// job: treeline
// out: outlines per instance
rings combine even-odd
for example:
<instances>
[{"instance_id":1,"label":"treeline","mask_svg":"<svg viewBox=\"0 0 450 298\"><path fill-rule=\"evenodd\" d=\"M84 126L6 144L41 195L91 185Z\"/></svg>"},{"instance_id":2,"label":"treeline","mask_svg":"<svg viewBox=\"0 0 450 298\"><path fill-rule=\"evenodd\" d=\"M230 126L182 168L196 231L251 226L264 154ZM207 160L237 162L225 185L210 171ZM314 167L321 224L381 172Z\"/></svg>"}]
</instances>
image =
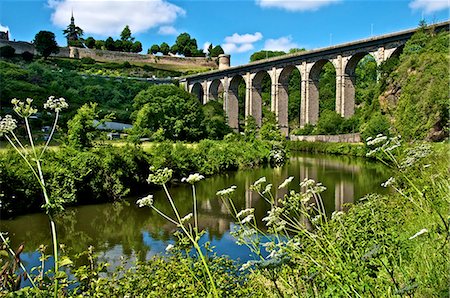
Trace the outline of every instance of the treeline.
<instances>
[{"instance_id":1,"label":"treeline","mask_svg":"<svg viewBox=\"0 0 450 298\"><path fill-rule=\"evenodd\" d=\"M171 46L165 42L161 43L161 45L153 44L148 50L148 54L155 54L160 53L164 55L172 54L176 55L177 54L183 55L186 57L205 57L206 55L209 57L215 57L225 53L220 45L216 45L215 48L211 43L208 49L208 53L204 53L203 49L199 49L197 43L196 39L191 37L188 33L181 33L177 38L175 43Z\"/></svg>"},{"instance_id":2,"label":"treeline","mask_svg":"<svg viewBox=\"0 0 450 298\"><path fill-rule=\"evenodd\" d=\"M85 39L80 38L80 40L74 41L70 41L69 44L71 46L82 47L86 46L87 48L114 51L138 53L142 51L142 43L139 41L135 41L135 39L132 35L128 24L122 31L120 35L120 39L115 40L111 37L109 37L105 40L96 40L92 37L88 37Z\"/></svg>"}]
</instances>

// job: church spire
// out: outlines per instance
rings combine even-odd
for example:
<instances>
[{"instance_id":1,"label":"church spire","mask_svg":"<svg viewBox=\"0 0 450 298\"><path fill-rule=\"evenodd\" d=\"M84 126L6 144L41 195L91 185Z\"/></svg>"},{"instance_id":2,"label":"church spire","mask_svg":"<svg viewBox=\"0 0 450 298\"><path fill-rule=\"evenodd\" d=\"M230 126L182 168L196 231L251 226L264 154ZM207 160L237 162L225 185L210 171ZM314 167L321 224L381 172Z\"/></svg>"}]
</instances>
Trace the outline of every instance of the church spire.
<instances>
[{"instance_id":1,"label":"church spire","mask_svg":"<svg viewBox=\"0 0 450 298\"><path fill-rule=\"evenodd\" d=\"M74 21L73 10L72 8L71 15L71 25L75 25Z\"/></svg>"}]
</instances>

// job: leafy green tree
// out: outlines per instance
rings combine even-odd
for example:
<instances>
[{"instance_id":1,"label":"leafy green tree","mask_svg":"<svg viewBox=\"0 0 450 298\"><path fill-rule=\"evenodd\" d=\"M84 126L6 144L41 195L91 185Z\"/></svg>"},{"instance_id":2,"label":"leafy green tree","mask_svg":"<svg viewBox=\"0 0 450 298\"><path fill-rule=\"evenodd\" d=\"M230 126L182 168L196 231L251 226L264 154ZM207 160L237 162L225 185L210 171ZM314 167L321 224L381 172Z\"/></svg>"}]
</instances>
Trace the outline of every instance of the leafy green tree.
<instances>
[{"instance_id":1,"label":"leafy green tree","mask_svg":"<svg viewBox=\"0 0 450 298\"><path fill-rule=\"evenodd\" d=\"M205 118L204 117L203 125L206 131L206 137L210 139L223 139L224 136L232 132L232 129L228 126L226 117L223 109L223 105L217 101L213 100L202 106Z\"/></svg>"},{"instance_id":2,"label":"leafy green tree","mask_svg":"<svg viewBox=\"0 0 450 298\"><path fill-rule=\"evenodd\" d=\"M281 141L283 138L279 129L275 114L270 111L265 113L260 130L260 135L261 139L266 140L277 141Z\"/></svg>"},{"instance_id":3,"label":"leafy green tree","mask_svg":"<svg viewBox=\"0 0 450 298\"><path fill-rule=\"evenodd\" d=\"M305 51L307 50L304 48L291 48L288 53L291 54Z\"/></svg>"},{"instance_id":4,"label":"leafy green tree","mask_svg":"<svg viewBox=\"0 0 450 298\"><path fill-rule=\"evenodd\" d=\"M90 104L85 104L80 108L78 110L76 114L72 119L68 121L68 128L67 139L69 146L79 149L89 148L93 146L93 142L95 138L95 130L94 121L99 115L97 108L98 105L95 103L88 103Z\"/></svg>"},{"instance_id":5,"label":"leafy green tree","mask_svg":"<svg viewBox=\"0 0 450 298\"><path fill-rule=\"evenodd\" d=\"M160 52L160 48L159 45L155 44L153 44L150 48L148 52L153 54L158 54L156 53Z\"/></svg>"},{"instance_id":6,"label":"leafy green tree","mask_svg":"<svg viewBox=\"0 0 450 298\"><path fill-rule=\"evenodd\" d=\"M199 101L193 95L174 85L155 85L138 93L135 98L133 105L137 111L133 116L135 120L133 124L132 134L142 136L155 132L161 127L164 131L164 136L166 139L195 141L201 139L204 135L204 128L202 124L204 119L204 115Z\"/></svg>"},{"instance_id":7,"label":"leafy green tree","mask_svg":"<svg viewBox=\"0 0 450 298\"><path fill-rule=\"evenodd\" d=\"M142 43L139 41L137 41L133 43L131 50L131 52L136 53L138 53L142 51Z\"/></svg>"},{"instance_id":8,"label":"leafy green tree","mask_svg":"<svg viewBox=\"0 0 450 298\"><path fill-rule=\"evenodd\" d=\"M120 35L122 41L129 41L133 42L135 38L133 37L132 36L131 31L128 25L126 25L122 31Z\"/></svg>"},{"instance_id":9,"label":"leafy green tree","mask_svg":"<svg viewBox=\"0 0 450 298\"><path fill-rule=\"evenodd\" d=\"M84 33L82 29L74 24L75 23L70 23L64 31L63 29L63 33L67 40L69 46L82 46L81 42L79 42L80 37L82 37ZM78 40L78 44L77 42Z\"/></svg>"},{"instance_id":10,"label":"leafy green tree","mask_svg":"<svg viewBox=\"0 0 450 298\"><path fill-rule=\"evenodd\" d=\"M112 37L108 37L105 42L105 48L110 51L114 51L115 49L115 45L114 41Z\"/></svg>"},{"instance_id":11,"label":"leafy green tree","mask_svg":"<svg viewBox=\"0 0 450 298\"><path fill-rule=\"evenodd\" d=\"M175 44L177 45L178 49L178 53L183 55L186 57L191 57L194 55L200 55L198 48L196 39L191 38L189 34L185 32L186 33L181 33L177 38Z\"/></svg>"},{"instance_id":12,"label":"leafy green tree","mask_svg":"<svg viewBox=\"0 0 450 298\"><path fill-rule=\"evenodd\" d=\"M179 48L177 44L174 44L170 49L170 53L175 55L176 54L180 53L179 52Z\"/></svg>"},{"instance_id":13,"label":"leafy green tree","mask_svg":"<svg viewBox=\"0 0 450 298\"><path fill-rule=\"evenodd\" d=\"M222 54L224 54L224 52L223 48L219 45L216 46L209 51L209 56L212 57L217 57ZM212 48L212 45L211 46Z\"/></svg>"},{"instance_id":14,"label":"leafy green tree","mask_svg":"<svg viewBox=\"0 0 450 298\"><path fill-rule=\"evenodd\" d=\"M101 40L96 40L95 43L95 47L94 45L95 49L97 49L102 50L106 48L105 45L105 41Z\"/></svg>"},{"instance_id":15,"label":"leafy green tree","mask_svg":"<svg viewBox=\"0 0 450 298\"><path fill-rule=\"evenodd\" d=\"M59 52L59 48L56 42L54 33L47 31L41 31L36 34L33 42L36 49L46 60L53 52L55 54Z\"/></svg>"},{"instance_id":16,"label":"leafy green tree","mask_svg":"<svg viewBox=\"0 0 450 298\"><path fill-rule=\"evenodd\" d=\"M165 42L163 42L159 47L159 51L164 55L168 55L170 51L170 46Z\"/></svg>"},{"instance_id":17,"label":"leafy green tree","mask_svg":"<svg viewBox=\"0 0 450 298\"><path fill-rule=\"evenodd\" d=\"M250 62L252 62L268 58L276 57L279 56L287 54L283 51L276 51L262 50L252 54L250 57Z\"/></svg>"},{"instance_id":18,"label":"leafy green tree","mask_svg":"<svg viewBox=\"0 0 450 298\"><path fill-rule=\"evenodd\" d=\"M118 39L114 41L114 51L123 51L124 41Z\"/></svg>"},{"instance_id":19,"label":"leafy green tree","mask_svg":"<svg viewBox=\"0 0 450 298\"><path fill-rule=\"evenodd\" d=\"M341 133L341 129L344 118L334 111L326 110L324 110L320 116L316 127L314 133L317 134L330 134L332 135Z\"/></svg>"},{"instance_id":20,"label":"leafy green tree","mask_svg":"<svg viewBox=\"0 0 450 298\"><path fill-rule=\"evenodd\" d=\"M95 47L96 41L93 37L89 37L85 39L84 43L86 46L87 47L91 49L93 49Z\"/></svg>"},{"instance_id":21,"label":"leafy green tree","mask_svg":"<svg viewBox=\"0 0 450 298\"><path fill-rule=\"evenodd\" d=\"M247 116L245 120L244 133L245 139L248 141L252 141L256 139L257 131L258 129L256 121L254 117L250 115L248 116Z\"/></svg>"}]
</instances>

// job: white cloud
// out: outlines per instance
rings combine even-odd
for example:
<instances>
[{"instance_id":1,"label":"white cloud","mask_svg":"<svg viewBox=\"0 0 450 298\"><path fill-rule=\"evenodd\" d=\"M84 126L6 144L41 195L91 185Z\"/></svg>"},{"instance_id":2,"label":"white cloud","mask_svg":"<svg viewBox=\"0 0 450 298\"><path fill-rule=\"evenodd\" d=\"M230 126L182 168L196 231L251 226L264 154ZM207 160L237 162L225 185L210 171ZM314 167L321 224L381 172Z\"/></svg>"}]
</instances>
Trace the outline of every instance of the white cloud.
<instances>
[{"instance_id":1,"label":"white cloud","mask_svg":"<svg viewBox=\"0 0 450 298\"><path fill-rule=\"evenodd\" d=\"M236 53L241 53L249 51L253 49L255 49L254 48L253 44L249 43L239 44L229 43L225 43L221 45L225 53L229 54Z\"/></svg>"},{"instance_id":2,"label":"white cloud","mask_svg":"<svg viewBox=\"0 0 450 298\"><path fill-rule=\"evenodd\" d=\"M290 49L295 48L299 48L298 44L292 41L292 37L290 36L284 36L277 39L268 39L265 41L264 48L266 50L279 51L283 51L288 52Z\"/></svg>"},{"instance_id":3,"label":"white cloud","mask_svg":"<svg viewBox=\"0 0 450 298\"><path fill-rule=\"evenodd\" d=\"M8 26L3 26L5 25L0 24L0 31L4 32L8 31L9 33L10 30Z\"/></svg>"},{"instance_id":4,"label":"white cloud","mask_svg":"<svg viewBox=\"0 0 450 298\"><path fill-rule=\"evenodd\" d=\"M259 32L252 34L241 34L235 33L232 35L224 38L224 43L221 45L225 53L229 54L236 53L241 53L249 51L254 49L254 43L262 39L263 35Z\"/></svg>"},{"instance_id":5,"label":"white cloud","mask_svg":"<svg viewBox=\"0 0 450 298\"><path fill-rule=\"evenodd\" d=\"M163 35L176 35L178 34L178 30L177 30L172 26L161 26L158 31L158 34Z\"/></svg>"},{"instance_id":6,"label":"white cloud","mask_svg":"<svg viewBox=\"0 0 450 298\"><path fill-rule=\"evenodd\" d=\"M277 8L284 9L290 11L314 11L324 6L330 5L330 4L339 2L342 0L256 0L256 4L264 8Z\"/></svg>"},{"instance_id":7,"label":"white cloud","mask_svg":"<svg viewBox=\"0 0 450 298\"><path fill-rule=\"evenodd\" d=\"M242 44L246 44L253 43L262 39L263 35L259 32L257 32L253 34L245 34L241 35L237 33L235 33L231 36L229 36L225 37L225 43Z\"/></svg>"},{"instance_id":8,"label":"white cloud","mask_svg":"<svg viewBox=\"0 0 450 298\"><path fill-rule=\"evenodd\" d=\"M209 42L205 42L203 45L203 51L204 53L208 53L208 50L209 46L213 43Z\"/></svg>"},{"instance_id":9,"label":"white cloud","mask_svg":"<svg viewBox=\"0 0 450 298\"><path fill-rule=\"evenodd\" d=\"M185 11L181 8L164 0L137 0L133 1L127 0L48 0L48 5L53 11L51 17L52 23L64 29L69 24L72 10L74 14L76 24L80 27L87 33L96 34L104 36L113 35L117 37L125 26L128 24L133 34L146 31L146 30L163 25L171 25L180 16L184 15Z\"/></svg>"},{"instance_id":10,"label":"white cloud","mask_svg":"<svg viewBox=\"0 0 450 298\"><path fill-rule=\"evenodd\" d=\"M448 0L415 0L411 2L410 1L409 7L413 9L414 10L421 10L428 14L431 13L442 10L450 8L450 1Z\"/></svg>"}]
</instances>

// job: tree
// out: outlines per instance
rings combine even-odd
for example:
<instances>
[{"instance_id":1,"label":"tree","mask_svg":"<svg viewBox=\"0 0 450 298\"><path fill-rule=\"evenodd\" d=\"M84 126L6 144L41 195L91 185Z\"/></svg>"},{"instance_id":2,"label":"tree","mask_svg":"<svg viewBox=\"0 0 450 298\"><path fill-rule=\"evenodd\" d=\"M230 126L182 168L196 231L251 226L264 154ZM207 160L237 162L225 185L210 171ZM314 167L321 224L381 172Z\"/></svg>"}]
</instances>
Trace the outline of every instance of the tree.
<instances>
[{"instance_id":1,"label":"tree","mask_svg":"<svg viewBox=\"0 0 450 298\"><path fill-rule=\"evenodd\" d=\"M211 49L210 53L209 51L209 56L212 57L217 57L222 54L224 54L224 52L223 48L219 45L218 45Z\"/></svg>"},{"instance_id":2,"label":"tree","mask_svg":"<svg viewBox=\"0 0 450 298\"><path fill-rule=\"evenodd\" d=\"M96 41L93 37L88 37L84 42L84 43L86 46L87 47L91 49L93 49L95 47Z\"/></svg>"},{"instance_id":3,"label":"tree","mask_svg":"<svg viewBox=\"0 0 450 298\"><path fill-rule=\"evenodd\" d=\"M68 132L67 136L68 144L73 147L77 149L81 149L88 148L92 147L95 136L94 132L95 132L94 120L98 117L97 103L88 103L90 104L85 104L80 108L78 110L76 114L72 119L68 121Z\"/></svg>"},{"instance_id":4,"label":"tree","mask_svg":"<svg viewBox=\"0 0 450 298\"><path fill-rule=\"evenodd\" d=\"M129 41L133 42L135 38L131 36L131 31L128 25L126 25L124 29L122 31L120 35L122 41Z\"/></svg>"},{"instance_id":5,"label":"tree","mask_svg":"<svg viewBox=\"0 0 450 298\"><path fill-rule=\"evenodd\" d=\"M275 51L263 50L253 53L250 57L250 62L252 62L268 58L276 57L279 56L287 54L283 51Z\"/></svg>"},{"instance_id":6,"label":"tree","mask_svg":"<svg viewBox=\"0 0 450 298\"><path fill-rule=\"evenodd\" d=\"M101 40L96 40L95 43L95 49L97 49L101 50L105 49L105 41Z\"/></svg>"},{"instance_id":7,"label":"tree","mask_svg":"<svg viewBox=\"0 0 450 298\"><path fill-rule=\"evenodd\" d=\"M160 48L160 52L164 55L168 55L170 51L170 47L166 42L162 42L164 43L161 43L160 47L158 48Z\"/></svg>"},{"instance_id":8,"label":"tree","mask_svg":"<svg viewBox=\"0 0 450 298\"><path fill-rule=\"evenodd\" d=\"M84 34L83 30L79 27L75 25L72 17L72 21L63 32L63 33L67 40L69 46L78 46L78 47L82 46L82 45L79 39Z\"/></svg>"},{"instance_id":9,"label":"tree","mask_svg":"<svg viewBox=\"0 0 450 298\"><path fill-rule=\"evenodd\" d=\"M54 33L47 31L39 31L35 36L35 38L33 42L36 49L44 58L45 59L47 59L49 55L53 53L55 54L59 52L59 48L56 42Z\"/></svg>"},{"instance_id":10,"label":"tree","mask_svg":"<svg viewBox=\"0 0 450 298\"><path fill-rule=\"evenodd\" d=\"M132 132L135 136L147 136L162 128L166 139L195 141L200 139L204 134L204 126L203 128L204 115L201 104L195 96L174 85L155 85L138 93L134 99L133 107L138 111L133 115L135 119Z\"/></svg>"},{"instance_id":11,"label":"tree","mask_svg":"<svg viewBox=\"0 0 450 298\"><path fill-rule=\"evenodd\" d=\"M178 47L178 51L177 52L185 56L186 57L190 57L194 55L192 54L196 54L199 55L198 52L198 48L196 39L192 39L190 35L187 33L181 33L177 38L175 43Z\"/></svg>"},{"instance_id":12,"label":"tree","mask_svg":"<svg viewBox=\"0 0 450 298\"><path fill-rule=\"evenodd\" d=\"M154 45L153 44L149 50L149 52L153 54L158 54L156 53L160 52L160 48L159 45L155 44Z\"/></svg>"},{"instance_id":13,"label":"tree","mask_svg":"<svg viewBox=\"0 0 450 298\"><path fill-rule=\"evenodd\" d=\"M135 41L137 42L134 42L131 48L131 52L136 53L138 53L142 51L142 43L139 41Z\"/></svg>"},{"instance_id":14,"label":"tree","mask_svg":"<svg viewBox=\"0 0 450 298\"><path fill-rule=\"evenodd\" d=\"M177 44L174 44L170 49L170 53L174 54L175 55L179 53L179 48Z\"/></svg>"},{"instance_id":15,"label":"tree","mask_svg":"<svg viewBox=\"0 0 450 298\"><path fill-rule=\"evenodd\" d=\"M114 41L112 37L108 37L105 42L105 47L107 50L114 51L115 49Z\"/></svg>"},{"instance_id":16,"label":"tree","mask_svg":"<svg viewBox=\"0 0 450 298\"><path fill-rule=\"evenodd\" d=\"M114 41L114 50L117 51L123 51L123 43L125 43L121 40L118 39Z\"/></svg>"}]
</instances>

